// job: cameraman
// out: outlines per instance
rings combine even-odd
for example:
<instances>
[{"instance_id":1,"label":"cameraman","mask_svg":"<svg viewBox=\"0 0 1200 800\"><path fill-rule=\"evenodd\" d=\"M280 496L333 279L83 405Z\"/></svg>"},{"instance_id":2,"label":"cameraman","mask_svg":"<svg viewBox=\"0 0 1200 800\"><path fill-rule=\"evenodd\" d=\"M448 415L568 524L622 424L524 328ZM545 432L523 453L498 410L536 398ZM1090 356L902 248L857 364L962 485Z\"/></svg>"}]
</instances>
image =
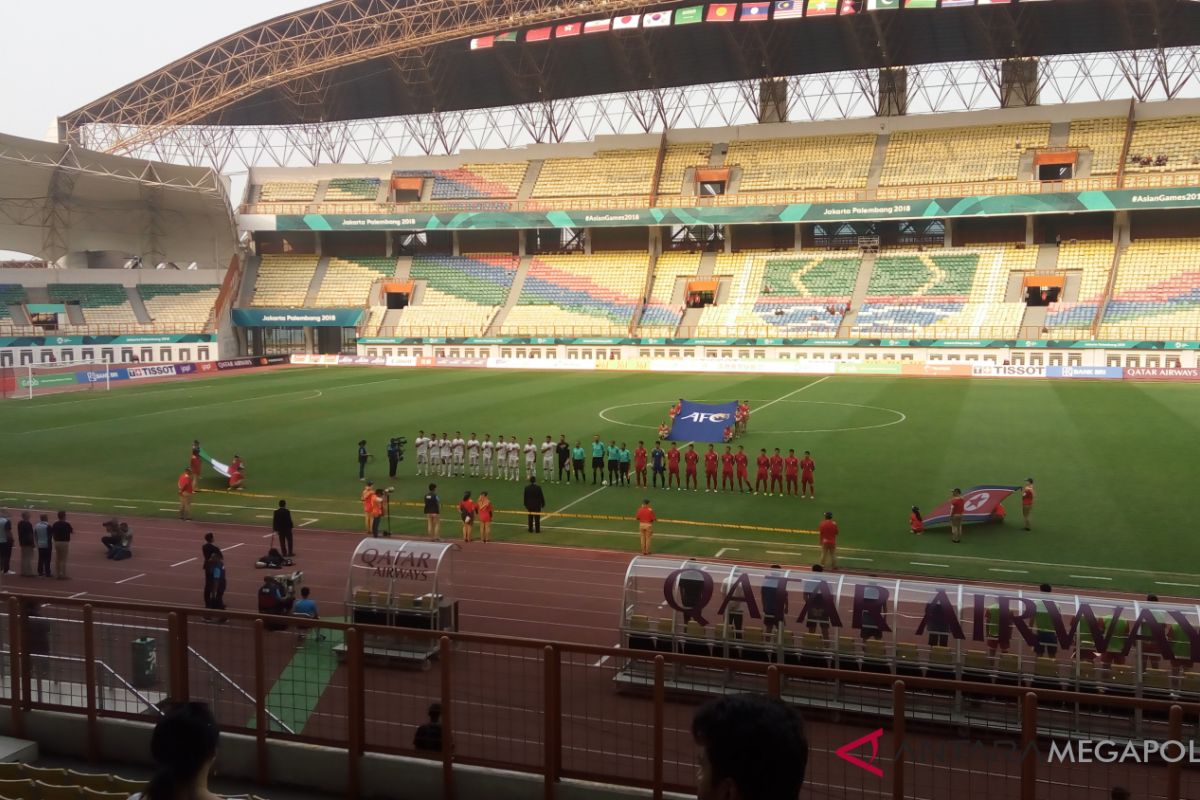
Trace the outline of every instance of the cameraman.
<instances>
[{"instance_id":1,"label":"cameraman","mask_svg":"<svg viewBox=\"0 0 1200 800\"><path fill-rule=\"evenodd\" d=\"M263 584L258 591L258 610L260 614L275 616L286 616L291 612L294 597L275 576L265 576ZM267 624L267 630L282 630L287 626L271 624Z\"/></svg>"},{"instance_id":2,"label":"cameraman","mask_svg":"<svg viewBox=\"0 0 1200 800\"><path fill-rule=\"evenodd\" d=\"M400 447L399 440L394 437L389 440L387 447L387 455L389 466L389 478L396 478L400 455Z\"/></svg>"}]
</instances>

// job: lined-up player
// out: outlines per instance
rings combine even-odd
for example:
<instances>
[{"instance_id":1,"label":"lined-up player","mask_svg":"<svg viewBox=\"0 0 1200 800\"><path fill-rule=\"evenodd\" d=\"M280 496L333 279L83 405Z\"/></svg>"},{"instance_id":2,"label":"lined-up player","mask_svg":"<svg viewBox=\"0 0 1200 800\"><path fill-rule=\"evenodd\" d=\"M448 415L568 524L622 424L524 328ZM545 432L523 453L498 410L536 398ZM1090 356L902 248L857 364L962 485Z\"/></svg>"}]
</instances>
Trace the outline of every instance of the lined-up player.
<instances>
[{"instance_id":1,"label":"lined-up player","mask_svg":"<svg viewBox=\"0 0 1200 800\"><path fill-rule=\"evenodd\" d=\"M699 460L699 455L695 450L694 444L689 444L687 450L684 455L685 467L685 487L694 491L698 491L697 465Z\"/></svg>"},{"instance_id":2,"label":"lined-up player","mask_svg":"<svg viewBox=\"0 0 1200 800\"><path fill-rule=\"evenodd\" d=\"M465 440L463 439L461 431L456 431L455 436L451 442L452 450L451 472L452 476L456 477L465 474Z\"/></svg>"},{"instance_id":3,"label":"lined-up player","mask_svg":"<svg viewBox=\"0 0 1200 800\"><path fill-rule=\"evenodd\" d=\"M758 494L761 489L763 494L767 494L768 488L768 480L770 465L770 458L768 457L766 449L761 449L759 454L756 459L756 475L754 489L754 494Z\"/></svg>"},{"instance_id":4,"label":"lined-up player","mask_svg":"<svg viewBox=\"0 0 1200 800\"><path fill-rule=\"evenodd\" d=\"M507 480L516 481L520 479L520 461L521 447L517 440L517 437L512 436L507 444L506 453L506 468L505 475Z\"/></svg>"},{"instance_id":5,"label":"lined-up player","mask_svg":"<svg viewBox=\"0 0 1200 800\"><path fill-rule=\"evenodd\" d=\"M794 449L789 449L789 455L784 459L786 480L786 493L790 496L799 494L798 478L799 466L799 460L796 458Z\"/></svg>"},{"instance_id":6,"label":"lined-up player","mask_svg":"<svg viewBox=\"0 0 1200 800\"><path fill-rule=\"evenodd\" d=\"M481 444L477 437L476 433L472 432L466 443L467 455L467 461L470 477L480 477L480 450Z\"/></svg>"},{"instance_id":7,"label":"lined-up player","mask_svg":"<svg viewBox=\"0 0 1200 800\"><path fill-rule=\"evenodd\" d=\"M704 455L706 479L706 492L719 490L718 481L718 471L719 457L713 444L709 444L708 449Z\"/></svg>"},{"instance_id":8,"label":"lined-up player","mask_svg":"<svg viewBox=\"0 0 1200 800\"><path fill-rule=\"evenodd\" d=\"M748 476L748 466L749 460L744 450L744 446L739 446L734 456L734 462L737 474L737 487L739 492L752 491L753 487L750 482Z\"/></svg>"},{"instance_id":9,"label":"lined-up player","mask_svg":"<svg viewBox=\"0 0 1200 800\"><path fill-rule=\"evenodd\" d=\"M450 473L452 461L452 451L453 453L452 441L445 431L439 441L439 468L438 475L447 477Z\"/></svg>"},{"instance_id":10,"label":"lined-up player","mask_svg":"<svg viewBox=\"0 0 1200 800\"><path fill-rule=\"evenodd\" d=\"M525 458L525 471L526 479L536 476L536 460L538 449L532 437L529 437L523 449Z\"/></svg>"},{"instance_id":11,"label":"lined-up player","mask_svg":"<svg viewBox=\"0 0 1200 800\"><path fill-rule=\"evenodd\" d=\"M635 477L635 486L644 488L647 487L647 470L648 454L644 445L644 441L639 440L633 455L633 461Z\"/></svg>"},{"instance_id":12,"label":"lined-up player","mask_svg":"<svg viewBox=\"0 0 1200 800\"><path fill-rule=\"evenodd\" d=\"M783 480L784 464L784 460L781 455L779 448L775 448L770 463L771 486L769 496L773 495L777 492L782 497L784 493Z\"/></svg>"},{"instance_id":13,"label":"lined-up player","mask_svg":"<svg viewBox=\"0 0 1200 800\"><path fill-rule=\"evenodd\" d=\"M544 442L540 446L540 450L542 458L543 479L544 483L549 484L554 480L554 472L556 453L556 447L551 435L547 435Z\"/></svg>"},{"instance_id":14,"label":"lined-up player","mask_svg":"<svg viewBox=\"0 0 1200 800\"><path fill-rule=\"evenodd\" d=\"M414 440L414 444L416 453L416 474L419 476L429 476L429 456L430 438L426 436L424 431L420 430Z\"/></svg>"},{"instance_id":15,"label":"lined-up player","mask_svg":"<svg viewBox=\"0 0 1200 800\"><path fill-rule=\"evenodd\" d=\"M480 446L483 477L490 479L495 477L494 464L494 458L496 450L496 443L492 441L490 434L486 434L484 439Z\"/></svg>"},{"instance_id":16,"label":"lined-up player","mask_svg":"<svg viewBox=\"0 0 1200 800\"><path fill-rule=\"evenodd\" d=\"M804 498L806 490L810 499L815 499L814 476L815 468L815 464L809 451L804 451L804 455L799 464L801 476L801 489L800 496Z\"/></svg>"},{"instance_id":17,"label":"lined-up player","mask_svg":"<svg viewBox=\"0 0 1200 800\"><path fill-rule=\"evenodd\" d=\"M668 490L672 484L679 491L683 490L680 483L680 474L679 469L681 453L677 446L673 441L667 453L668 476L667 481Z\"/></svg>"}]
</instances>

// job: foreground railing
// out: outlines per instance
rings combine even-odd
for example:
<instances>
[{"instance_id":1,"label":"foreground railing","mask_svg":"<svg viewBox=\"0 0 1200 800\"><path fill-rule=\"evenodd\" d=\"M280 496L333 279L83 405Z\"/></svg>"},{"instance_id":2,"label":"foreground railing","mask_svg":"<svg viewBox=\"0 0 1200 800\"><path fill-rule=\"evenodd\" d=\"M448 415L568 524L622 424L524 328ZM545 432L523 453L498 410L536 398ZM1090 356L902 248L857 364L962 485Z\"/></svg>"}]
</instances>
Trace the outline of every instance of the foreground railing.
<instances>
[{"instance_id":1,"label":"foreground railing","mask_svg":"<svg viewBox=\"0 0 1200 800\"><path fill-rule=\"evenodd\" d=\"M1087 761L1088 740L1185 742L1200 735L1200 704L1173 699L1078 693L1014 683L945 680L928 676L829 668L490 636L317 622L157 605L9 596L0 599L1 705L9 706L15 736L26 735L28 713L44 708L84 716L89 754L99 753L100 718L154 718L161 701L195 699L211 702L223 729L255 737L260 780L268 776L268 741L308 742L347 750L346 796L358 797L364 753L400 754L441 760L445 797L454 797L454 764L487 766L541 775L545 798L554 798L560 780L572 778L665 791L695 792L695 764L690 722L698 701L724 693L755 691L780 696L803 707L811 747L805 796L902 798L968 796L976 800L1044 797L1071 787L1096 798L1121 783L1138 798L1200 797L1200 772L1171 748L1140 763ZM412 738L431 702L442 703L443 747L439 752L416 751ZM400 639L436 643L429 661L404 660Z\"/></svg>"}]
</instances>

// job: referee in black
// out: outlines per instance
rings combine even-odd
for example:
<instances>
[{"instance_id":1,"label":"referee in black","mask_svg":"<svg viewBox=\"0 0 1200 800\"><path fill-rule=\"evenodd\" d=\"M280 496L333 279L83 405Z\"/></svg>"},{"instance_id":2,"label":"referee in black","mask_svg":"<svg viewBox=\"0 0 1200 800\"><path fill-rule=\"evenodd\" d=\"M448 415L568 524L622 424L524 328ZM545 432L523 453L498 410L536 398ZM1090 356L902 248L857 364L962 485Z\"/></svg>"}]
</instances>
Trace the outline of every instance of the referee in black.
<instances>
[{"instance_id":1,"label":"referee in black","mask_svg":"<svg viewBox=\"0 0 1200 800\"><path fill-rule=\"evenodd\" d=\"M400 449L398 441L395 437L389 440L387 447L387 455L389 466L389 478L396 478L400 454Z\"/></svg>"}]
</instances>

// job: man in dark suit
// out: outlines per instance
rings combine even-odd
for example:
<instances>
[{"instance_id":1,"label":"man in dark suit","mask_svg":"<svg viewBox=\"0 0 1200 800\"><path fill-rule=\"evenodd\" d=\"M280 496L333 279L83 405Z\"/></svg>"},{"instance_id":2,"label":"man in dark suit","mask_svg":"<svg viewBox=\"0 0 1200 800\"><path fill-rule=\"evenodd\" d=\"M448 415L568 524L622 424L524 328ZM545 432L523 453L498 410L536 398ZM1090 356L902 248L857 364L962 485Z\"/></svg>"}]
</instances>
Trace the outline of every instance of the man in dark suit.
<instances>
[{"instance_id":1,"label":"man in dark suit","mask_svg":"<svg viewBox=\"0 0 1200 800\"><path fill-rule=\"evenodd\" d=\"M294 557L293 534L294 524L289 510L286 506L286 500L280 500L278 508L274 511L273 520L273 529L279 538L281 554L287 557Z\"/></svg>"},{"instance_id":2,"label":"man in dark suit","mask_svg":"<svg viewBox=\"0 0 1200 800\"><path fill-rule=\"evenodd\" d=\"M541 513L545 506L545 499L542 489L537 483L536 476L530 476L528 485L524 488L524 506L528 513L527 527L529 532L535 532L540 533Z\"/></svg>"}]
</instances>

